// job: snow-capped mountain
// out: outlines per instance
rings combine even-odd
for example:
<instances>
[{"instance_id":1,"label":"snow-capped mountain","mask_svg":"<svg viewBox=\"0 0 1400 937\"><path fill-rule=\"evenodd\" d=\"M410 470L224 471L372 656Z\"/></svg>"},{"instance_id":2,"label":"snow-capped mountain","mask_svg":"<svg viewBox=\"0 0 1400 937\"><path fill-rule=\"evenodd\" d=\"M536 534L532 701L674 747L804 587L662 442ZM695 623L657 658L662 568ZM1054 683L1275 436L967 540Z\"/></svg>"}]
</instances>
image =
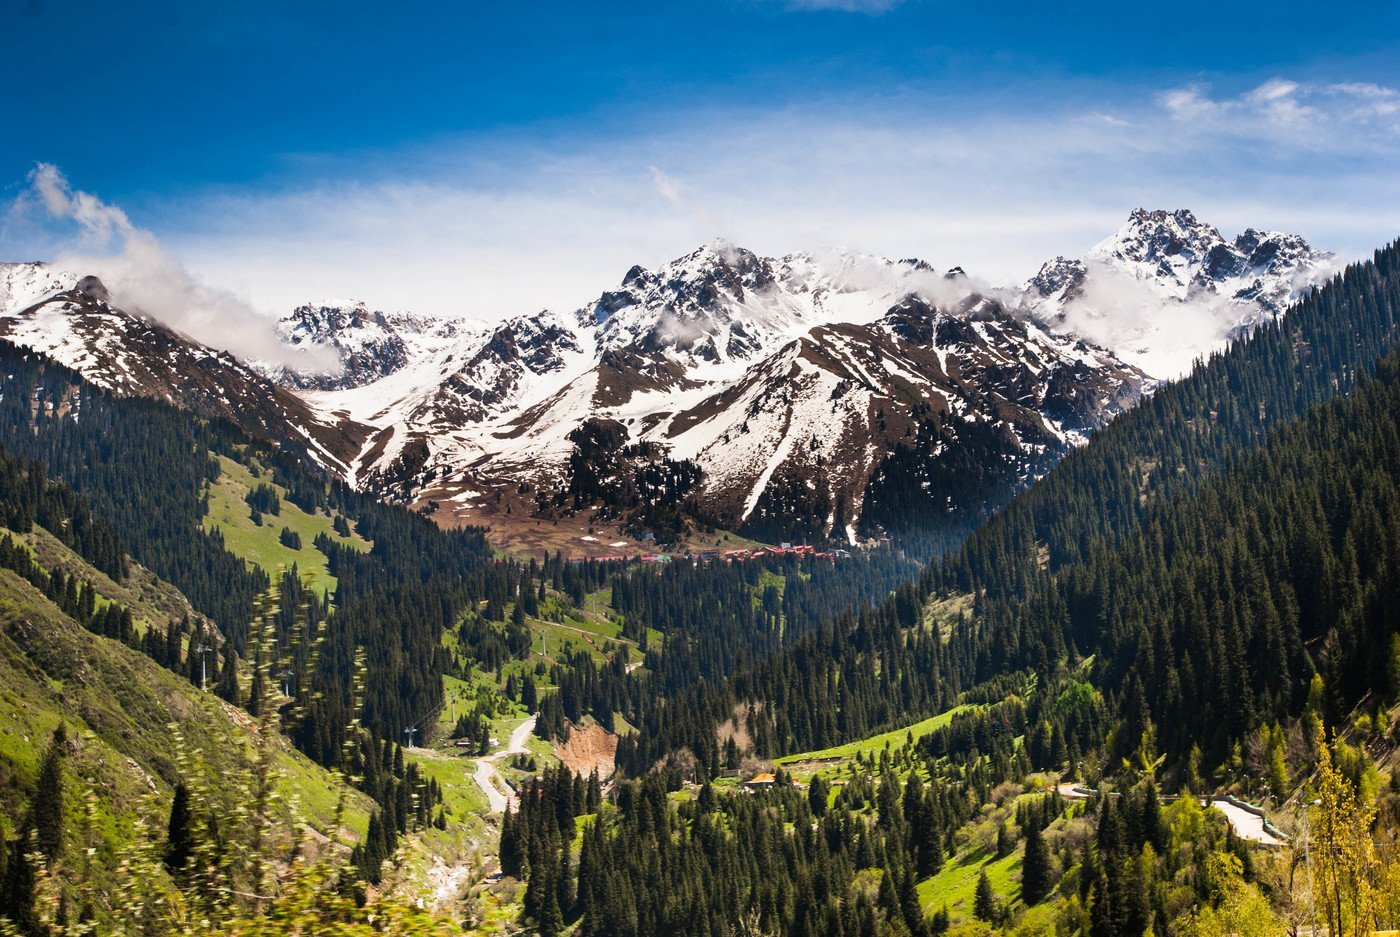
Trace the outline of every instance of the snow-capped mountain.
<instances>
[{"instance_id":1,"label":"snow-capped mountain","mask_svg":"<svg viewBox=\"0 0 1400 937\"><path fill-rule=\"evenodd\" d=\"M1054 258L1026 283L1025 304L1036 317L1057 331L1075 334L1114 349L1122 357L1159 378L1174 377L1188 370L1193 360L1220 347L1230 337L1283 310L1302 292L1323 281L1337 269L1333 254L1316 250L1299 236L1249 228L1231 241L1184 209L1172 212L1137 209L1116 233L1093 247L1082 259Z\"/></svg>"},{"instance_id":2,"label":"snow-capped mountain","mask_svg":"<svg viewBox=\"0 0 1400 937\"><path fill-rule=\"evenodd\" d=\"M526 525L597 507L599 479L579 480L580 428L614 448L621 474L608 483L630 490L643 471L695 480L685 497L711 521L769 539L968 526L1136 400L1157 378L1170 377L1331 273L1334 260L1295 236L1249 229L1231 242L1187 212L1134 211L1121 229L1079 259L1050 261L1020 290L999 289L916 259L893 261L839 248L768 258L719 240L652 270L633 266L614 289L565 314L545 310L490 323L376 311L357 301L301 305L277 325L290 347L333 353L343 367L331 375L244 364L144 317L125 314L98 283L40 265L0 265L0 331L12 340L44 350L113 391L166 398L306 449L311 458L352 484L428 510L444 522Z\"/></svg>"},{"instance_id":3,"label":"snow-capped mountain","mask_svg":"<svg viewBox=\"0 0 1400 937\"><path fill-rule=\"evenodd\" d=\"M324 418L294 392L277 385L257 370L227 352L209 348L155 320L122 311L97 277L76 275L41 264L0 264L0 338L39 350L63 364L79 371L91 382L117 394L148 397L174 403L211 417L228 419L261 436L305 451L310 458L338 475L347 471L350 457L362 448L365 428L349 420Z\"/></svg>"},{"instance_id":4,"label":"snow-capped mountain","mask_svg":"<svg viewBox=\"0 0 1400 937\"><path fill-rule=\"evenodd\" d=\"M302 389L346 389L361 386L396 372L423 355L446 345L458 337L460 325L450 320L438 320L409 313L388 314L369 310L362 301L301 305L277 324L276 333L292 348L334 349L340 361L340 370L328 372L301 372L288 368L269 368L283 383Z\"/></svg>"},{"instance_id":5,"label":"snow-capped mountain","mask_svg":"<svg viewBox=\"0 0 1400 937\"><path fill-rule=\"evenodd\" d=\"M374 382L304 395L319 409L380 427L353 468L354 482L409 501L433 502L462 522L534 514L570 487L571 434L587 421L606 421L662 459L694 462L703 472L701 500L721 523L779 536L786 515L805 517L808 528L857 527L864 502L898 483L876 471L892 451L931 434L941 441L924 459L949 464L955 457L997 459L998 494L976 490L977 503L996 500L1137 399L1147 378L1109 353L1048 330L955 271L944 275L920 260L894 261L838 250L765 258L721 240L654 270L633 267L615 289L563 317L547 311L485 327L460 326L456 338ZM380 318L366 311L319 335L319 342L350 356L347 336ZM308 317L300 310L283 327L292 335ZM973 506L945 502L940 509L953 514ZM392 345L376 330L377 348Z\"/></svg>"}]
</instances>

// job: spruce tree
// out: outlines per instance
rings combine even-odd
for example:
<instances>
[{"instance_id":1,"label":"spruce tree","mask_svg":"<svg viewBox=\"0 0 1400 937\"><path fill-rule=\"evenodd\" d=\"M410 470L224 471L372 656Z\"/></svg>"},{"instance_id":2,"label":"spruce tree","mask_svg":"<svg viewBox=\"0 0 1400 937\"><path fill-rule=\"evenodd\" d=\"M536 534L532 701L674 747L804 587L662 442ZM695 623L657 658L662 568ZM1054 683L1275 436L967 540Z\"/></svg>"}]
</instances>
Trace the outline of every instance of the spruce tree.
<instances>
[{"instance_id":1,"label":"spruce tree","mask_svg":"<svg viewBox=\"0 0 1400 937\"><path fill-rule=\"evenodd\" d=\"M226 643L220 668L216 688L217 695L225 701L233 705L238 705L240 697L237 662L234 650L231 643Z\"/></svg>"},{"instance_id":2,"label":"spruce tree","mask_svg":"<svg viewBox=\"0 0 1400 937\"><path fill-rule=\"evenodd\" d=\"M979 874L974 899L974 914L978 919L989 923L994 922L998 915L997 902L997 897L984 868Z\"/></svg>"},{"instance_id":3,"label":"spruce tree","mask_svg":"<svg viewBox=\"0 0 1400 937\"><path fill-rule=\"evenodd\" d=\"M185 783L181 782L176 785L173 796L167 830L167 840L164 858L164 862L172 874L179 874L184 870L193 851L193 832L188 790Z\"/></svg>"},{"instance_id":4,"label":"spruce tree","mask_svg":"<svg viewBox=\"0 0 1400 937\"><path fill-rule=\"evenodd\" d=\"M1022 899L1029 905L1036 904L1048 895L1051 886L1049 859L1040 824L1033 819L1026 826L1024 835L1025 841L1022 876Z\"/></svg>"},{"instance_id":5,"label":"spruce tree","mask_svg":"<svg viewBox=\"0 0 1400 937\"><path fill-rule=\"evenodd\" d=\"M808 795L809 808L815 817L821 817L826 815L828 808L828 802L830 787L824 776L818 774L813 776L809 784ZM917 774L911 777L917 778Z\"/></svg>"},{"instance_id":6,"label":"spruce tree","mask_svg":"<svg viewBox=\"0 0 1400 937\"><path fill-rule=\"evenodd\" d=\"M360 872L365 881L371 884L378 884L381 876L381 867L385 857L383 843L384 839L382 818L378 810L371 813L366 835L362 845Z\"/></svg>"},{"instance_id":7,"label":"spruce tree","mask_svg":"<svg viewBox=\"0 0 1400 937\"><path fill-rule=\"evenodd\" d=\"M63 776L61 760L65 753L67 740L65 727L61 724L53 733L51 742L41 767L32 813L37 849L50 863L59 857L61 851L64 828L63 793Z\"/></svg>"}]
</instances>

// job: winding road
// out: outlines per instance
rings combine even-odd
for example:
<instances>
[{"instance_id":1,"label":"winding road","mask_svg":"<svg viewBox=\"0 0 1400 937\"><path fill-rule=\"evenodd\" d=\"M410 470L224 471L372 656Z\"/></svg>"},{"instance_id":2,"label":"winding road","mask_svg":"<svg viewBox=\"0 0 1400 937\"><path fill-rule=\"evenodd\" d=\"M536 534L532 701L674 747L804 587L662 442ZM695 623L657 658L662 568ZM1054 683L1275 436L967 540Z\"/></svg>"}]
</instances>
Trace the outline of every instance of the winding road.
<instances>
[{"instance_id":1,"label":"winding road","mask_svg":"<svg viewBox=\"0 0 1400 937\"><path fill-rule=\"evenodd\" d=\"M1212 806L1226 816L1238 836L1244 839L1265 845L1279 847L1287 845L1286 841L1273 834L1265 825L1264 818L1223 799L1215 798Z\"/></svg>"},{"instance_id":2,"label":"winding road","mask_svg":"<svg viewBox=\"0 0 1400 937\"><path fill-rule=\"evenodd\" d=\"M474 779L486 795L492 813L503 813L508 806L515 806L516 798L514 793L507 794L502 792L502 786L509 790L509 786L496 767L496 763L503 758L527 752L526 741L533 732L537 721L537 715L532 715L512 731L505 749L478 759Z\"/></svg>"},{"instance_id":3,"label":"winding road","mask_svg":"<svg viewBox=\"0 0 1400 937\"><path fill-rule=\"evenodd\" d=\"M1221 812L1227 819L1237 835L1243 839L1269 846L1277 847L1287 845L1287 841L1277 836L1266 826L1264 818L1241 807L1220 796L1210 796L1205 799L1210 806ZM1063 783L1056 787L1061 796L1068 800L1086 800L1091 795L1082 792L1076 783Z\"/></svg>"}]
</instances>

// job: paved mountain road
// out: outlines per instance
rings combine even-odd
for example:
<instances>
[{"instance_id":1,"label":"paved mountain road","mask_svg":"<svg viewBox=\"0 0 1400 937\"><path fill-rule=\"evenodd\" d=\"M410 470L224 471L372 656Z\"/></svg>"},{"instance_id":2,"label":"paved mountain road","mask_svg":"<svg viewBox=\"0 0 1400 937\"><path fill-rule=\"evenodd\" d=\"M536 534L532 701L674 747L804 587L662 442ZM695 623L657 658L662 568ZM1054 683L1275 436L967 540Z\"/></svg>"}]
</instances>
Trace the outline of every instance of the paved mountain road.
<instances>
[{"instance_id":1,"label":"paved mountain road","mask_svg":"<svg viewBox=\"0 0 1400 937\"><path fill-rule=\"evenodd\" d=\"M1273 834L1265 825L1264 818L1220 797L1213 796L1208 798L1209 804L1225 816L1238 836L1247 840L1269 846L1286 846L1286 841ZM1078 785L1071 783L1062 783L1056 787L1060 795L1068 800L1083 800L1091 796L1077 789Z\"/></svg>"}]
</instances>

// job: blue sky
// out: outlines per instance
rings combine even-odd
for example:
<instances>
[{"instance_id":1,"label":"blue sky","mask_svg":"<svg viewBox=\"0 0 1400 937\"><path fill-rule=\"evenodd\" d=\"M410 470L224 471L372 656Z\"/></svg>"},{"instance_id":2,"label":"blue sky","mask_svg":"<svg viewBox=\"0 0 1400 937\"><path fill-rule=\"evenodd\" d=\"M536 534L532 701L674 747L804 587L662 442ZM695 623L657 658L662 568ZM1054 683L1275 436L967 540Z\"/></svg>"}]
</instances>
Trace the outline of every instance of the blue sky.
<instances>
[{"instance_id":1,"label":"blue sky","mask_svg":"<svg viewBox=\"0 0 1400 937\"><path fill-rule=\"evenodd\" d=\"M973 270L998 281L1028 276L1045 257L1083 252L1138 205L1192 208L1230 234L1249 224L1294 230L1352 257L1400 233L1400 4L1073 5L870 0L721 0L685 3L101 3L1 0L0 85L7 89L0 130L0 254L5 259L129 256L132 231L202 282L268 314L303 299L358 296L381 306L490 316L581 304L636 263L657 264L717 235L772 254L836 243ZM89 201L124 216L115 229L36 197L30 174L43 162Z\"/></svg>"}]
</instances>

